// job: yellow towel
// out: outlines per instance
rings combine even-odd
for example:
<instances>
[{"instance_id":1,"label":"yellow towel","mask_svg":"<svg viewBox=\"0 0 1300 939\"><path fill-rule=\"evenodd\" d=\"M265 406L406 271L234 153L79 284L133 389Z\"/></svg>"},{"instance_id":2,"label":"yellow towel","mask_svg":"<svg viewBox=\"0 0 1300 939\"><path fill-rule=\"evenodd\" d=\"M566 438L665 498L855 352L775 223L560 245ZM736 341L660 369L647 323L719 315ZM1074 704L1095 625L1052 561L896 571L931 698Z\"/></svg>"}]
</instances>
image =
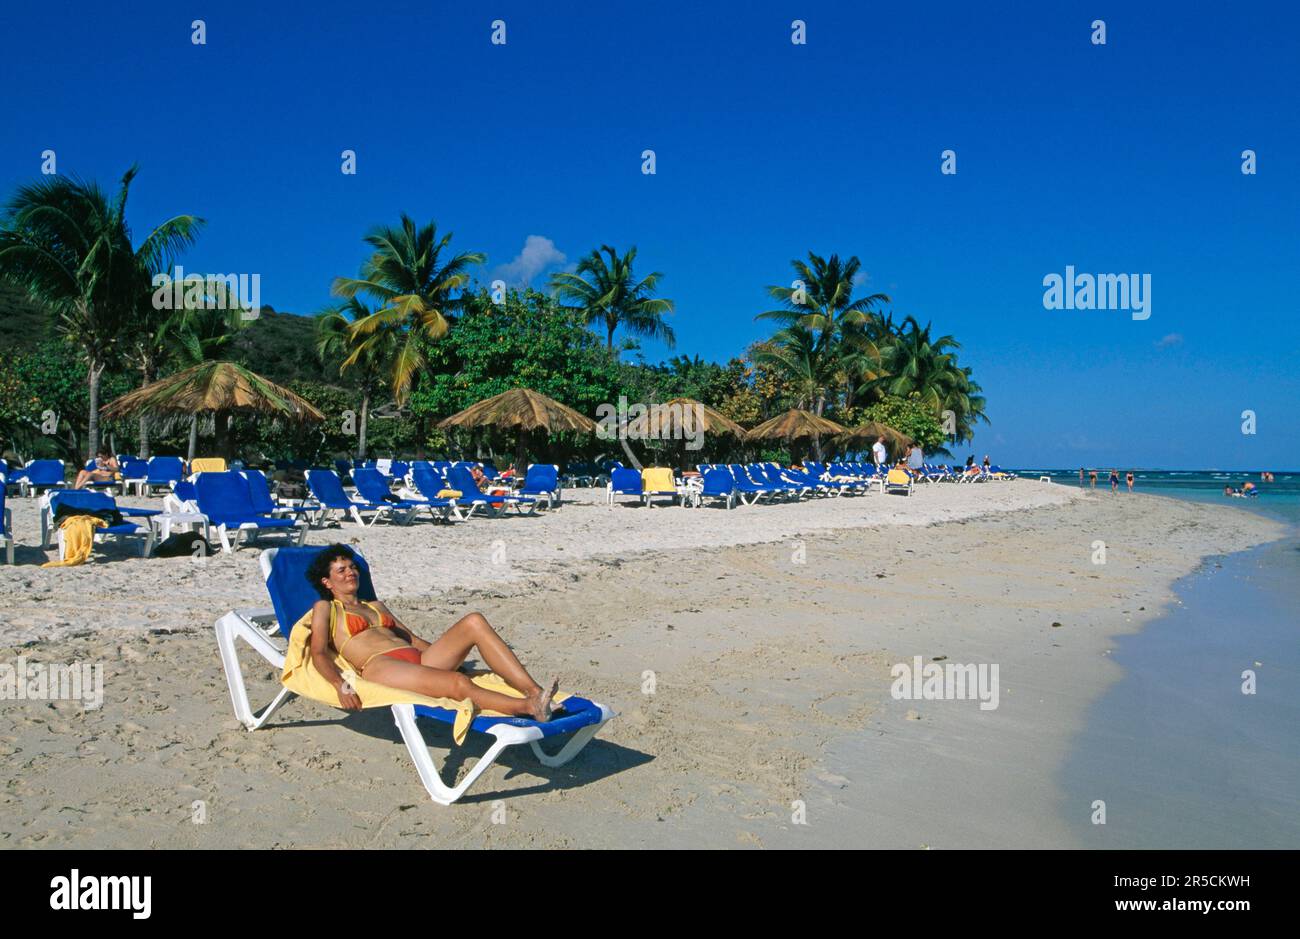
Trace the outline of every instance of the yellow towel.
<instances>
[{"instance_id":1,"label":"yellow towel","mask_svg":"<svg viewBox=\"0 0 1300 939\"><path fill-rule=\"evenodd\" d=\"M643 488L645 492L677 492L672 469L665 467L649 467L642 470Z\"/></svg>"},{"instance_id":2,"label":"yellow towel","mask_svg":"<svg viewBox=\"0 0 1300 939\"><path fill-rule=\"evenodd\" d=\"M99 528L108 526L108 522L98 517L87 515L71 515L64 518L59 526L64 538L64 560L49 561L41 566L45 568L82 565L89 559L93 546L94 532Z\"/></svg>"},{"instance_id":3,"label":"yellow towel","mask_svg":"<svg viewBox=\"0 0 1300 939\"><path fill-rule=\"evenodd\" d=\"M910 484L911 478L905 470L895 468L889 471L887 477L887 485L897 485L906 486Z\"/></svg>"},{"instance_id":4,"label":"yellow towel","mask_svg":"<svg viewBox=\"0 0 1300 939\"><path fill-rule=\"evenodd\" d=\"M200 472L223 472L227 471L227 464L225 459L220 457L215 457L211 458L197 458L192 461L190 468L191 474L196 474Z\"/></svg>"},{"instance_id":5,"label":"yellow towel","mask_svg":"<svg viewBox=\"0 0 1300 939\"><path fill-rule=\"evenodd\" d=\"M442 489L436 494L435 498L444 498L457 499L462 496L462 491L453 489Z\"/></svg>"},{"instance_id":6,"label":"yellow towel","mask_svg":"<svg viewBox=\"0 0 1300 939\"><path fill-rule=\"evenodd\" d=\"M281 681L285 687L297 694L336 707L342 707L335 687L317 671L310 655L311 614L309 610L292 628ZM387 706L401 703L420 704L456 711L453 727L453 737L456 744L462 744L477 710L470 699L434 698L368 681L357 674L351 682L363 708ZM474 683L487 690L522 699L523 694L508 685L504 679L494 673L484 672L470 676ZM355 668L337 653L333 661L342 674L355 673ZM568 698L568 694L560 692L555 695L553 703L558 704ZM481 715L491 717L507 716L491 710L483 710ZM331 628L336 606L331 604Z\"/></svg>"}]
</instances>

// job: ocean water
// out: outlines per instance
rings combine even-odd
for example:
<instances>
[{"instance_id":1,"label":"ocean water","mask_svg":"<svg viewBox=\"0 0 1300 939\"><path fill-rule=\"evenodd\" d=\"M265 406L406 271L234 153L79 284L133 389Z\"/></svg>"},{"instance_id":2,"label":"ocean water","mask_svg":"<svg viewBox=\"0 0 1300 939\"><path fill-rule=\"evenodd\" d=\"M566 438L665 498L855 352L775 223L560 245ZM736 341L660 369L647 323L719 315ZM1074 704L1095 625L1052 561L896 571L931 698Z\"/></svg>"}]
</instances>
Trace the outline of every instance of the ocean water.
<instances>
[{"instance_id":1,"label":"ocean water","mask_svg":"<svg viewBox=\"0 0 1300 939\"><path fill-rule=\"evenodd\" d=\"M1136 472L1136 489L1199 502L1213 502L1282 519L1292 527L1285 540L1236 554L1211 558L1174 586L1180 603L1135 634L1115 638L1112 656L1125 675L1093 704L1061 770L1062 815L1084 845L1101 848L1300 848L1300 579L1300 473L1276 473L1276 483L1260 483L1258 473ZM1223 497L1223 485L1238 487L1249 478L1262 492L1249 500ZM1074 473L1027 471L1023 475L1051 475L1055 481L1078 484ZM1105 802L1106 824L1094 824L1094 802ZM1254 694L1244 693L1250 673Z\"/></svg>"}]
</instances>

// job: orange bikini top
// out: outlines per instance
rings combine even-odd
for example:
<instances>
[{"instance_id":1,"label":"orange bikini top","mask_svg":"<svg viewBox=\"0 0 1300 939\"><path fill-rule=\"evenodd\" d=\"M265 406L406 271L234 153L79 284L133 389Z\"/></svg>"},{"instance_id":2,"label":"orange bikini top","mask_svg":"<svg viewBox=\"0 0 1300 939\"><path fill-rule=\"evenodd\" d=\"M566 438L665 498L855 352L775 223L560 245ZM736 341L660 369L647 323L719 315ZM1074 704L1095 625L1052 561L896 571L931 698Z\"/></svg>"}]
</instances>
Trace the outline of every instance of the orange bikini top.
<instances>
[{"instance_id":1,"label":"orange bikini top","mask_svg":"<svg viewBox=\"0 0 1300 939\"><path fill-rule=\"evenodd\" d=\"M363 616L345 611L340 600L333 600L331 606L332 610L330 632L330 638L339 654L343 655L343 649L352 638L371 628L373 624ZM348 636L340 646L335 639L335 625L338 618L332 614L335 603L343 612L348 632ZM380 616L379 626L390 628L396 628L396 624L391 615L386 612L381 612L371 603L367 601L361 601Z\"/></svg>"}]
</instances>

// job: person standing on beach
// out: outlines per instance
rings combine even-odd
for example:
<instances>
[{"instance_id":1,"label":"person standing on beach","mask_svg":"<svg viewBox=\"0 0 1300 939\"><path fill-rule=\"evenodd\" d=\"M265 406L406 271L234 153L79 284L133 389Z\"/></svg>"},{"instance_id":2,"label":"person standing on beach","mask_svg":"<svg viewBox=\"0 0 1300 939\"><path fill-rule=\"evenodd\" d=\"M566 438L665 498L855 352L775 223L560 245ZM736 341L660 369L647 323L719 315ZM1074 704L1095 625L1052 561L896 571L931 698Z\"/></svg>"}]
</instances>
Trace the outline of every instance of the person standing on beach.
<instances>
[{"instance_id":1,"label":"person standing on beach","mask_svg":"<svg viewBox=\"0 0 1300 939\"><path fill-rule=\"evenodd\" d=\"M1119 477L1116 469L1113 468L1110 473L1109 481L1113 494L1118 492L1119 484Z\"/></svg>"},{"instance_id":2,"label":"person standing on beach","mask_svg":"<svg viewBox=\"0 0 1300 939\"><path fill-rule=\"evenodd\" d=\"M879 467L885 464L887 460L887 455L885 445L885 437L881 434L872 446L873 458L875 465Z\"/></svg>"},{"instance_id":3,"label":"person standing on beach","mask_svg":"<svg viewBox=\"0 0 1300 939\"><path fill-rule=\"evenodd\" d=\"M1126 478L1127 488L1130 493L1132 493L1134 488L1134 481L1135 479L1133 471L1127 471Z\"/></svg>"},{"instance_id":4,"label":"person standing on beach","mask_svg":"<svg viewBox=\"0 0 1300 939\"><path fill-rule=\"evenodd\" d=\"M1091 488L1095 491L1097 479L1097 472L1092 470L1089 474L1090 484Z\"/></svg>"},{"instance_id":5,"label":"person standing on beach","mask_svg":"<svg viewBox=\"0 0 1300 939\"><path fill-rule=\"evenodd\" d=\"M1080 467L1079 474L1079 484L1082 489L1085 484L1085 469Z\"/></svg>"},{"instance_id":6,"label":"person standing on beach","mask_svg":"<svg viewBox=\"0 0 1300 939\"><path fill-rule=\"evenodd\" d=\"M919 444L913 444L909 449L907 457L907 464L909 469L915 473L920 473L923 467L923 452Z\"/></svg>"}]
</instances>

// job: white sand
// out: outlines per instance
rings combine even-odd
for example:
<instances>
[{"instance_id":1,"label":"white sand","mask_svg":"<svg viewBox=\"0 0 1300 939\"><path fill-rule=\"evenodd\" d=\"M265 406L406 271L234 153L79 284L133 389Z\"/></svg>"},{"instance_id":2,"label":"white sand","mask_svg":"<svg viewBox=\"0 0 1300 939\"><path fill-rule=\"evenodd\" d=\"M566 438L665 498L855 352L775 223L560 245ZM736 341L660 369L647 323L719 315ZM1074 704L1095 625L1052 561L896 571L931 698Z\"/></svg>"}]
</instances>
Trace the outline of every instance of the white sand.
<instances>
[{"instance_id":1,"label":"white sand","mask_svg":"<svg viewBox=\"0 0 1300 939\"><path fill-rule=\"evenodd\" d=\"M312 531L307 542L353 541L370 559L379 593L415 631L429 639L470 608L484 611L535 675L561 674L564 685L611 705L621 714L573 764L547 771L523 751L491 769L460 804L445 809L428 801L385 709L349 715L306 701L291 702L267 729L249 734L233 718L210 624L229 608L266 605L253 548L205 559L141 559L108 545L85 568L41 570L39 550L19 544L17 567L0 569L0 660L103 663L105 707L87 712L76 702L0 701L0 755L5 756L0 842L8 846L790 846L868 845L908 847L1069 845L1054 775L1086 707L1119 671L1105 657L1107 638L1157 614L1173 582L1204 557L1280 536L1279 526L1225 506L1197 506L1146 495L1083 494L1068 486L1022 482L922 488L911 498L874 495L732 510L605 506L602 494L578 490L561 510L537 517ZM985 713L972 701L892 701L888 666L916 655L1000 664L1001 707ZM453 749L445 732L429 725L434 754L460 769L484 749L481 740ZM34 502L12 501L20 543L37 541ZM248 672L257 705L275 693L271 670L255 664ZM1104 567L1089 561L1097 538L1108 544ZM791 824L794 800L806 804L808 825ZM193 801L207 803L206 824L191 823Z\"/></svg>"}]
</instances>

